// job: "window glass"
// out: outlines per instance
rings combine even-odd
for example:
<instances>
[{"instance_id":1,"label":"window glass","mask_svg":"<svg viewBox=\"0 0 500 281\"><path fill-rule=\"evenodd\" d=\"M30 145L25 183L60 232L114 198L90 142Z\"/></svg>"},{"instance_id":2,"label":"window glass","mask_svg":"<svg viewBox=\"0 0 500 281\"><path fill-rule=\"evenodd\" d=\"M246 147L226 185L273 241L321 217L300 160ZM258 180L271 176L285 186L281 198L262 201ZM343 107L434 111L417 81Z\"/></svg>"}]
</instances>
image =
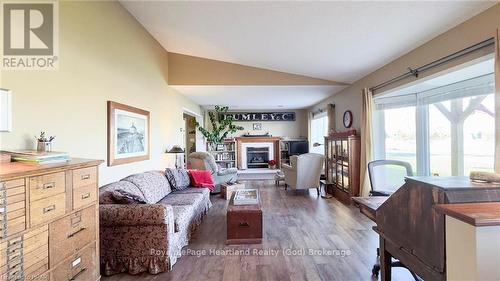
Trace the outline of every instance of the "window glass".
<instances>
[{"instance_id":1,"label":"window glass","mask_svg":"<svg viewBox=\"0 0 500 281\"><path fill-rule=\"evenodd\" d=\"M314 118L311 123L311 146L310 152L315 153L324 154L325 149L324 146L324 138L328 133L328 117L326 115L316 118ZM315 147L312 145L316 143L320 144L322 145L318 146Z\"/></svg>"},{"instance_id":2,"label":"window glass","mask_svg":"<svg viewBox=\"0 0 500 281\"><path fill-rule=\"evenodd\" d=\"M375 159L382 158L409 162L417 175L456 176L467 176L472 171L493 171L494 165L495 139L495 106L494 61L491 55L479 60L475 63L469 63L461 68L398 90L374 97L375 109L373 117L374 139L374 151Z\"/></svg>"},{"instance_id":3,"label":"window glass","mask_svg":"<svg viewBox=\"0 0 500 281\"><path fill-rule=\"evenodd\" d=\"M450 133L451 129L450 122L445 115L450 109L450 101L446 101L435 104L429 106L429 140L430 162L430 175L451 176L451 137Z\"/></svg>"},{"instance_id":4,"label":"window glass","mask_svg":"<svg viewBox=\"0 0 500 281\"><path fill-rule=\"evenodd\" d=\"M469 175L471 171L484 171L493 172L494 168L495 132L494 94L490 94L484 98L479 106L465 119L463 127L464 163L464 175Z\"/></svg>"},{"instance_id":5,"label":"window glass","mask_svg":"<svg viewBox=\"0 0 500 281\"><path fill-rule=\"evenodd\" d=\"M413 169L416 170L416 147L415 106L400 108L392 109L388 109L384 111L385 126L385 159L405 161L411 164Z\"/></svg>"}]
</instances>

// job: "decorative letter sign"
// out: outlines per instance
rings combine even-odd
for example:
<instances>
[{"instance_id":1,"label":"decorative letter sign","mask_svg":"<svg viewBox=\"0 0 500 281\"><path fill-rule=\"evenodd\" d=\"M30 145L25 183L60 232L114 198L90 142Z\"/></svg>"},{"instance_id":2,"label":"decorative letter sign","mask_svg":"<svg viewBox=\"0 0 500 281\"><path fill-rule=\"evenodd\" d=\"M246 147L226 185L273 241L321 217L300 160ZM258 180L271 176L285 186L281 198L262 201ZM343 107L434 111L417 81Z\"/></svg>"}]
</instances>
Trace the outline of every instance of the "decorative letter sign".
<instances>
[{"instance_id":1,"label":"decorative letter sign","mask_svg":"<svg viewBox=\"0 0 500 281\"><path fill-rule=\"evenodd\" d=\"M242 112L233 112L231 113L221 113L218 117L222 120L231 119L234 121L252 122L255 121L295 121L295 112L277 112L273 113L263 112L250 113Z\"/></svg>"}]
</instances>

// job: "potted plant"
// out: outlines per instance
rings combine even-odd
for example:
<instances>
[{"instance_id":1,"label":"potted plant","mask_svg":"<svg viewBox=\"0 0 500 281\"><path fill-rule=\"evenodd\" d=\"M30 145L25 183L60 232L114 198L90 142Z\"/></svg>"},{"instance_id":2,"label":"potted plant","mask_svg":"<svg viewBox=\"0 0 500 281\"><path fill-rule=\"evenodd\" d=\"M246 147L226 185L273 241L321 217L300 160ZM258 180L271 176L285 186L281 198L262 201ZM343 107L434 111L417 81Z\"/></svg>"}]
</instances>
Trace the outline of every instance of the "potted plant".
<instances>
[{"instance_id":1,"label":"potted plant","mask_svg":"<svg viewBox=\"0 0 500 281\"><path fill-rule=\"evenodd\" d=\"M53 136L47 137L45 132L41 132L39 136L34 138L38 139L37 140L37 151L40 152L51 152L52 150L52 142L55 138L55 136Z\"/></svg>"},{"instance_id":2,"label":"potted plant","mask_svg":"<svg viewBox=\"0 0 500 281\"><path fill-rule=\"evenodd\" d=\"M230 117L223 120L218 119L220 114L228 112L229 107L225 106L215 106L215 110L208 113L211 126L211 130L206 129L200 126L201 125L197 122L194 124L210 144L211 144L215 150L217 144L223 144L224 140L228 135L244 129L242 126L233 125L233 121Z\"/></svg>"},{"instance_id":3,"label":"potted plant","mask_svg":"<svg viewBox=\"0 0 500 281\"><path fill-rule=\"evenodd\" d=\"M276 169L276 164L277 164L275 160L269 160L268 163L269 168L272 169Z\"/></svg>"}]
</instances>

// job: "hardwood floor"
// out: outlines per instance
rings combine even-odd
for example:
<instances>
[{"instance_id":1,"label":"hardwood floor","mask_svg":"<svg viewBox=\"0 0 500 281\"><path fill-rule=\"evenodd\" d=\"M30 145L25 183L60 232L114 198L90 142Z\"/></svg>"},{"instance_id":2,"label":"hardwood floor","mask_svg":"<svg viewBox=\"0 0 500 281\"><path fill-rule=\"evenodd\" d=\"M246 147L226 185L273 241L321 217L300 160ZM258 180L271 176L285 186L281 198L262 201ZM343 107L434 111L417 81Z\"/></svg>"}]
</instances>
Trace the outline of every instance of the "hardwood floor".
<instances>
[{"instance_id":1,"label":"hardwood floor","mask_svg":"<svg viewBox=\"0 0 500 281\"><path fill-rule=\"evenodd\" d=\"M192 253L179 258L172 271L156 275L145 274L135 275L122 274L100 279L105 281L160 280L246 280L374 280L371 276L371 269L376 259L376 249L378 245L378 237L371 228L374 224L360 213L358 209L346 206L335 199L326 199L318 198L314 189L296 194L292 191L285 191L283 187L274 187L274 181L247 181L247 187L259 188L261 196L264 220L264 232L263 243L258 245L227 246L225 242L226 236L226 222L225 218L227 202L218 196L211 196L213 206L189 245L184 249ZM393 269L393 280L413 280L405 269ZM230 255L231 250L248 250L240 255ZM196 252L202 254L205 249L205 255L196 256ZM309 250L317 252L311 254ZM258 249L264 252L258 253Z\"/></svg>"}]
</instances>

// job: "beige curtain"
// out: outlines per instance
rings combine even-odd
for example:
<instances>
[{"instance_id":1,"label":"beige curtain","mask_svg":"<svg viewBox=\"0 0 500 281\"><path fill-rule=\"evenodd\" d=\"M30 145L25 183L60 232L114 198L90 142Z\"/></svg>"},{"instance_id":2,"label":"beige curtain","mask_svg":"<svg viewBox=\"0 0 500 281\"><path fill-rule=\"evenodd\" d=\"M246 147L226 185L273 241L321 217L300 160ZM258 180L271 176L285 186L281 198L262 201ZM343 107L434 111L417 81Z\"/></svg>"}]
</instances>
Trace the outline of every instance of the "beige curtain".
<instances>
[{"instance_id":1,"label":"beige curtain","mask_svg":"<svg viewBox=\"0 0 500 281\"><path fill-rule=\"evenodd\" d=\"M495 122L496 132L495 136L496 142L495 140L496 145L495 150L495 172L500 174L500 30L497 28L495 39L496 37L495 44L495 85L496 89L495 100L495 112L496 110L495 118Z\"/></svg>"},{"instance_id":2,"label":"beige curtain","mask_svg":"<svg viewBox=\"0 0 500 281\"><path fill-rule=\"evenodd\" d=\"M328 133L334 132L336 130L335 109L335 104L328 104L327 107L328 126Z\"/></svg>"},{"instance_id":3,"label":"beige curtain","mask_svg":"<svg viewBox=\"0 0 500 281\"><path fill-rule=\"evenodd\" d=\"M373 149L372 145L373 143L372 119L373 107L373 93L368 88L364 88L362 94L362 102L361 125L361 149L360 172L360 178L361 188L360 192L361 196L368 196L370 189L370 183L368 173L367 164L372 161Z\"/></svg>"}]
</instances>

